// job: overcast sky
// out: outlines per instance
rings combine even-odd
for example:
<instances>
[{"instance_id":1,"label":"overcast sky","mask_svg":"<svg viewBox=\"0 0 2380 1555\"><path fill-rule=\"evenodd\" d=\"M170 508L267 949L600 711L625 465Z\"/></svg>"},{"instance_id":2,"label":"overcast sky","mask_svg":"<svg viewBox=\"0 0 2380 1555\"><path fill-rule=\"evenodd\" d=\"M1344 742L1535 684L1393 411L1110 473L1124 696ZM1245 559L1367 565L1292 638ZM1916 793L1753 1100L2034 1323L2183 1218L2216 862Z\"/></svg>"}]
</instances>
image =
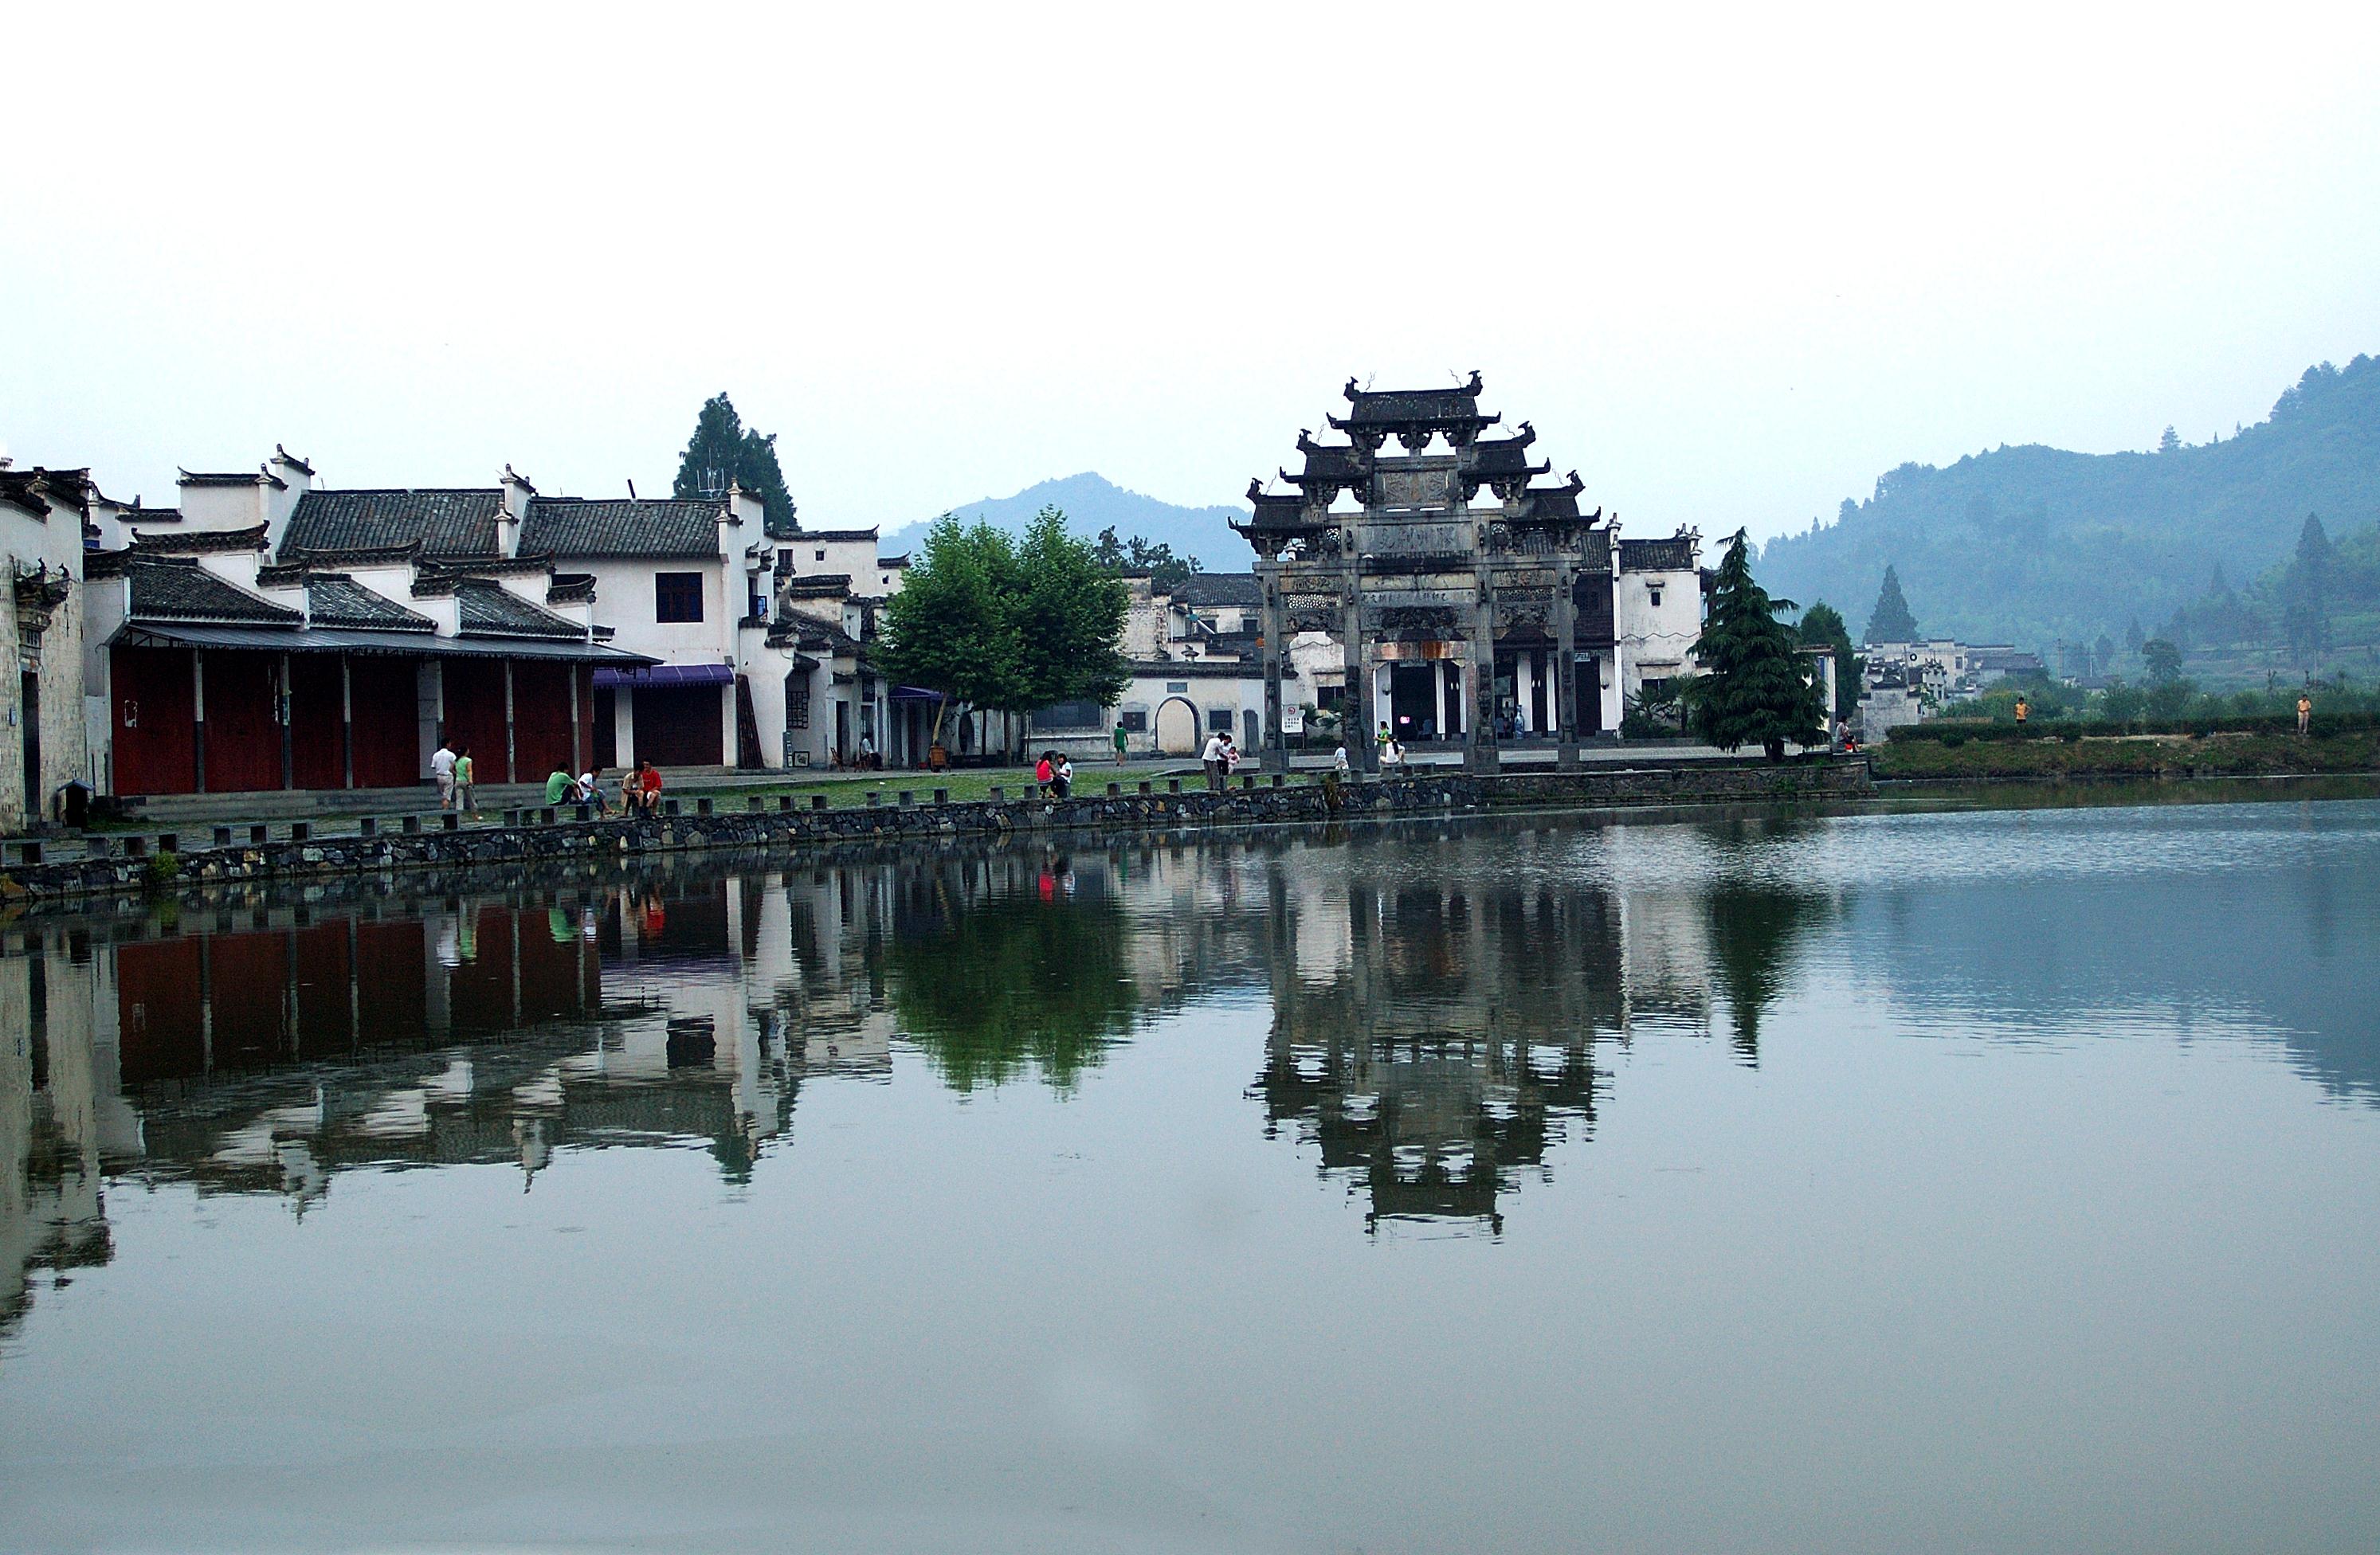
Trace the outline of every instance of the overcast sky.
<instances>
[{"instance_id":1,"label":"overcast sky","mask_svg":"<svg viewBox=\"0 0 2380 1555\"><path fill-rule=\"evenodd\" d=\"M1637 533L1803 528L1894 465L2029 441L2098 451L2151 446L2169 421L2192 443L2259 419L2309 362L2380 349L2380 31L2374 6L2116 12L1907 7L1815 22L1802 6L1667 25L1572 6L1431 6L1022 8L767 7L697 19L689 8L294 8L19 6L9 18L0 274L0 444L21 464L92 467L109 493L171 502L174 469L251 467L282 442L337 486L490 484L506 460L552 493L665 490L701 398L722 388L778 446L806 522L894 525L1082 468L1180 504L1234 501L1332 408L1347 375L1418 387L1483 369L1488 407L1535 421L1542 451Z\"/></svg>"}]
</instances>

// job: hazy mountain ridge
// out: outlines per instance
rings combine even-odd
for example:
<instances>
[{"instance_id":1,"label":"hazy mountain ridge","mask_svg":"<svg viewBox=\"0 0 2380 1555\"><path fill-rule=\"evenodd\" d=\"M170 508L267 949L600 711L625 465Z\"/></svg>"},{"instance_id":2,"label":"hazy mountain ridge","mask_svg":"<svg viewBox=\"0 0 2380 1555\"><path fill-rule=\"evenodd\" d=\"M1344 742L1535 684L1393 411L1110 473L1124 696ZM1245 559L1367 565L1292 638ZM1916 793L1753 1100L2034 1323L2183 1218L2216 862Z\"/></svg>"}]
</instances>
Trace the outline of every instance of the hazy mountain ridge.
<instances>
[{"instance_id":1,"label":"hazy mountain ridge","mask_svg":"<svg viewBox=\"0 0 2380 1555\"><path fill-rule=\"evenodd\" d=\"M1864 628L1888 565L1895 566L1919 626L1925 634L2034 645L2123 633L2133 618L2151 628L2204 594L2216 565L2235 579L2252 577L2289 556L2308 513L2318 513L2334 537L2365 527L2380 516L2380 361L2361 354L2345 368L2313 367L2277 401L2269 419L2218 443L2147 453L2082 455L2039 445L1998 448L1942 468L1908 463L1881 477L1868 501L1844 503L1836 521L1819 529L1772 539L1762 551L1760 580L1773 593L1838 605L1856 635Z\"/></svg>"},{"instance_id":2,"label":"hazy mountain ridge","mask_svg":"<svg viewBox=\"0 0 2380 1555\"><path fill-rule=\"evenodd\" d=\"M1042 507L1054 504L1066 514L1069 530L1085 539L1095 539L1103 528L1112 527L1121 539L1135 535L1170 545L1177 555L1196 557L1208 570L1246 571L1254 557L1246 543L1226 527L1230 519L1247 516L1247 509L1226 504L1203 507L1182 506L1117 486L1094 471L1044 480L1009 497L984 499L952 509L964 522L984 521L1011 533L1019 533ZM929 520L906 525L883 536L882 543L888 553L910 549L921 542Z\"/></svg>"}]
</instances>

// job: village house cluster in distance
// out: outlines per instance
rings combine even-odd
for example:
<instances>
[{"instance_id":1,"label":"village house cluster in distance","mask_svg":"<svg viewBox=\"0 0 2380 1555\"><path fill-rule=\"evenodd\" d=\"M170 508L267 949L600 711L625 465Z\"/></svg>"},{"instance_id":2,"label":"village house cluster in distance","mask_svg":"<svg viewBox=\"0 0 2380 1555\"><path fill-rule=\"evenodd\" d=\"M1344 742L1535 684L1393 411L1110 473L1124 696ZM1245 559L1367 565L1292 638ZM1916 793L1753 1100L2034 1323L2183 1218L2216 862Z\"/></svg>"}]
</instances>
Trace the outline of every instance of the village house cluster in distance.
<instances>
[{"instance_id":1,"label":"village house cluster in distance","mask_svg":"<svg viewBox=\"0 0 2380 1555\"><path fill-rule=\"evenodd\" d=\"M696 499L546 495L510 465L487 487L343 489L278 445L251 470L182 472L170 506L108 492L91 471L0 466L0 543L13 584L7 625L20 670L3 688L22 758L0 790L0 827L53 813L68 784L121 797L414 787L442 740L470 750L480 784L535 783L554 768L823 770L869 759L893 768L924 764L941 696L886 680L870 662L880 607L902 587L908 558L880 553L878 530L770 524L759 495L735 488ZM1135 575L1122 645L1131 676L1114 703L1047 707L1014 730L1002 715L959 709L938 737L956 760L1032 745L1095 755L1194 756L1211 732L1229 731L1250 753L1337 729L1358 767L1376 762L1374 730L1492 769L1501 750L1536 747L1570 760L1583 742L1616 739L1626 708L1691 672L1706 580L1697 533L1622 539L1617 518L1580 508L1581 479L1552 483L1533 427L1479 410L1476 374L1466 384L1421 392L1348 390L1326 442L1299 432L1300 469L1250 483L1252 571L1195 573L1166 587ZM1832 691L1832 658L1813 663Z\"/></svg>"}]
</instances>

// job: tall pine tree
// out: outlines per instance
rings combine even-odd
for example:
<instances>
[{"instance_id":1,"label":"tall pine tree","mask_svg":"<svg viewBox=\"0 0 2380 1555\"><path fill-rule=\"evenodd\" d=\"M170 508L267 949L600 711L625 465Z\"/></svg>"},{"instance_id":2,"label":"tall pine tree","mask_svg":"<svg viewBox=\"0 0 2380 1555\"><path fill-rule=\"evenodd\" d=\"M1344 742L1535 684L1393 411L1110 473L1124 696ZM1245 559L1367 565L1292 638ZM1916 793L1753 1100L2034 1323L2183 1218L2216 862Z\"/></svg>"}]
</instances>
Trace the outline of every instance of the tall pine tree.
<instances>
[{"instance_id":1,"label":"tall pine tree","mask_svg":"<svg viewBox=\"0 0 2380 1555\"><path fill-rule=\"evenodd\" d=\"M763 434L745 428L728 395L723 392L705 402L698 414L697 428L684 453L673 487L674 495L684 500L722 496L731 483L759 496L765 504L764 530L771 537L795 533L795 511L774 447L775 434Z\"/></svg>"},{"instance_id":2,"label":"tall pine tree","mask_svg":"<svg viewBox=\"0 0 2380 1555\"><path fill-rule=\"evenodd\" d=\"M1918 640L1917 626L1903 595L1895 567L1888 565L1879 596L1863 640L1867 644L1914 642Z\"/></svg>"},{"instance_id":3,"label":"tall pine tree","mask_svg":"<svg viewBox=\"0 0 2380 1555\"><path fill-rule=\"evenodd\" d=\"M1760 745L1772 761L1782 761L1788 743L1817 744L1829 716L1809 659L1799 651L1793 632L1775 619L1777 610L1795 608L1791 601L1772 601L1751 577L1745 532L1740 528L1731 540L1710 585L1704 629L1694 649L1702 672L1684 683L1692 728L1706 743L1730 751L1747 744Z\"/></svg>"}]
</instances>

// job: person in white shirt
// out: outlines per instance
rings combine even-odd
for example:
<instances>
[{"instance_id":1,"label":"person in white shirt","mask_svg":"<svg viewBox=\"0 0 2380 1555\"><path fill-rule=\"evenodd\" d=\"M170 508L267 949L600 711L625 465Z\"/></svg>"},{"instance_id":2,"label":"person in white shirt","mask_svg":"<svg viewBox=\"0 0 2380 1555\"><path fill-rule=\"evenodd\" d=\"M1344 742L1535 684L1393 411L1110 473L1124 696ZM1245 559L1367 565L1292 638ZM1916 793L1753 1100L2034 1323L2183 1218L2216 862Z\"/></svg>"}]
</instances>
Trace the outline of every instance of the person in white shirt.
<instances>
[{"instance_id":1,"label":"person in white shirt","mask_svg":"<svg viewBox=\"0 0 2380 1555\"><path fill-rule=\"evenodd\" d=\"M611 808L602 793L600 780L601 769L597 767L580 774L576 783L576 802L593 805L598 814L609 814Z\"/></svg>"},{"instance_id":2,"label":"person in white shirt","mask_svg":"<svg viewBox=\"0 0 2380 1555\"><path fill-rule=\"evenodd\" d=\"M1336 774L1342 779L1347 776L1350 771L1350 760L1345 744L1343 742L1335 748L1333 755L1333 766Z\"/></svg>"},{"instance_id":3,"label":"person in white shirt","mask_svg":"<svg viewBox=\"0 0 2380 1555\"><path fill-rule=\"evenodd\" d=\"M1208 790L1220 793L1226 785L1225 736L1219 733L1211 733L1202 753L1202 759L1206 771Z\"/></svg>"},{"instance_id":4,"label":"person in white shirt","mask_svg":"<svg viewBox=\"0 0 2380 1555\"><path fill-rule=\"evenodd\" d=\"M442 741L431 759L431 771L436 786L440 810L453 808L456 797L455 771L457 757L447 742Z\"/></svg>"}]
</instances>

